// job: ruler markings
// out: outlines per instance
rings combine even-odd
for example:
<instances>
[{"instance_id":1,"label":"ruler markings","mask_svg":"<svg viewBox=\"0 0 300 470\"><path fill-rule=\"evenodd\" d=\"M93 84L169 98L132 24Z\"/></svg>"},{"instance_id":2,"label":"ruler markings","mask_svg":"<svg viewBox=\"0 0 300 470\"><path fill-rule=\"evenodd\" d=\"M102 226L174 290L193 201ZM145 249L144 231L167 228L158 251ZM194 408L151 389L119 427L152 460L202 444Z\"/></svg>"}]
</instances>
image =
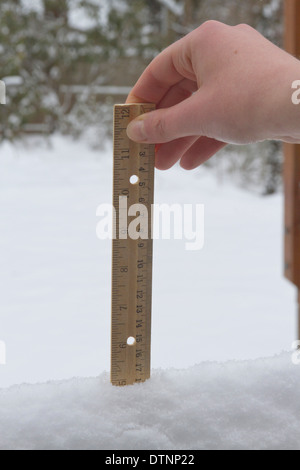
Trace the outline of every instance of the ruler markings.
<instances>
[{"instance_id":1,"label":"ruler markings","mask_svg":"<svg viewBox=\"0 0 300 470\"><path fill-rule=\"evenodd\" d=\"M113 242L112 297L112 335L111 358L111 380L114 385L126 385L143 381L150 377L151 316L152 282L152 250L151 227L151 206L153 202L154 178L154 146L147 144L137 144L129 140L125 131L130 121L139 115L154 110L155 106L150 104L142 105L116 105L114 112L114 178L113 201L116 212L115 228L117 237ZM141 239L133 240L128 237L128 229L123 234L128 238L119 238L119 199L122 195L127 197L128 208L133 204L142 203L146 206L148 213L148 239ZM136 184L131 184L129 180L131 175L137 175L139 179ZM128 337L133 337L135 341L132 345L127 344ZM127 216L126 224L127 228L131 218Z\"/></svg>"}]
</instances>

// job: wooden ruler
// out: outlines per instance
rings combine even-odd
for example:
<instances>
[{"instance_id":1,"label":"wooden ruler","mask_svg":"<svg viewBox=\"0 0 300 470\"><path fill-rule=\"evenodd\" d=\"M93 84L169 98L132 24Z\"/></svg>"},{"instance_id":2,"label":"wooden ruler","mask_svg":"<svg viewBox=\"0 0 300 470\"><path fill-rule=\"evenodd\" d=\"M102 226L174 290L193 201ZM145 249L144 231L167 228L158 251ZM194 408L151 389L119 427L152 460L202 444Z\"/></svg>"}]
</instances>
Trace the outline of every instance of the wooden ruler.
<instances>
[{"instance_id":1,"label":"wooden ruler","mask_svg":"<svg viewBox=\"0 0 300 470\"><path fill-rule=\"evenodd\" d=\"M151 225L151 207L154 195L154 166L155 150L153 144L138 144L130 140L127 136L126 130L129 122L138 116L155 109L155 105L149 104L126 104L114 106L114 146L113 203L115 209L114 232L112 255L112 325L111 348L111 381L113 385L127 385L144 381L150 377L151 317L152 285L152 248ZM137 229L135 239L130 237L128 232L132 222ZM134 204L140 204L139 211L135 213ZM148 231L139 231L147 225ZM139 216L143 223L137 224ZM128 209L133 210L128 216Z\"/></svg>"}]
</instances>

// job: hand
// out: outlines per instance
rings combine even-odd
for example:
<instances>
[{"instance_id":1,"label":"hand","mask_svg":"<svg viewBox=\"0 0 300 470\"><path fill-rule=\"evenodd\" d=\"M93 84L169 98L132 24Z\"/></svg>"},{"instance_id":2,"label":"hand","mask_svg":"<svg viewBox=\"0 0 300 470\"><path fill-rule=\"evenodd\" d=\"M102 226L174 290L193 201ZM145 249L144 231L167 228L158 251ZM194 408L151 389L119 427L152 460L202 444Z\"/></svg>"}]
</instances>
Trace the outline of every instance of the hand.
<instances>
[{"instance_id":1,"label":"hand","mask_svg":"<svg viewBox=\"0 0 300 470\"><path fill-rule=\"evenodd\" d=\"M130 138L138 142L146 142L158 144L156 148L156 167L160 169L168 169L180 159L181 166L186 169L193 169L208 159L228 143L243 144L269 139L284 140L290 142L300 142L300 106L293 105L291 98L293 81L300 78L300 62L296 59L270 42L248 25L229 26L215 21L209 21L166 49L154 59L141 76L127 99L127 103L144 102L154 102L157 106L157 110L139 117L130 124L127 131Z\"/></svg>"}]
</instances>

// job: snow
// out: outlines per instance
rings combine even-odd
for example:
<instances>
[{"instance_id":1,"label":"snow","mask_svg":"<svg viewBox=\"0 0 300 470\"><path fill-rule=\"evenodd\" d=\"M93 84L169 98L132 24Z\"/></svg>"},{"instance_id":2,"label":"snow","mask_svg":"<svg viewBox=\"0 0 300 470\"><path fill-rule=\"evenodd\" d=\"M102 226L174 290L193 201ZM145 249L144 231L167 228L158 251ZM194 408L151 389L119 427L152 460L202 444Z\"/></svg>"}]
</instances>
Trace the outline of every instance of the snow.
<instances>
[{"instance_id":1,"label":"snow","mask_svg":"<svg viewBox=\"0 0 300 470\"><path fill-rule=\"evenodd\" d=\"M1 79L4 81L7 86L21 86L23 83L23 78L19 76L8 76Z\"/></svg>"},{"instance_id":2,"label":"snow","mask_svg":"<svg viewBox=\"0 0 300 470\"><path fill-rule=\"evenodd\" d=\"M34 140L30 144L14 146L7 143L0 146L0 234L0 340L6 343L7 365L0 368L0 388L27 382L31 383L66 379L76 376L96 376L110 367L110 308L111 240L97 240L96 227L100 219L95 216L99 203L111 203L112 185L112 157L110 144L97 151L90 149L84 141L73 141L57 136L46 145L38 146ZM195 252L185 250L186 240L155 240L154 249L152 366L184 368L208 360L251 359L273 355L288 350L296 339L296 289L283 278L283 232L282 194L262 198L235 187L229 182L217 180L210 170L203 168L190 173L177 167L167 172L156 172L155 203L182 203L205 204L205 242L203 250Z\"/></svg>"},{"instance_id":3,"label":"snow","mask_svg":"<svg viewBox=\"0 0 300 470\"><path fill-rule=\"evenodd\" d=\"M128 95L132 88L124 86L104 86L96 85L92 86L78 85L61 85L59 90L63 93L71 93L80 94L85 92L91 89L93 94L106 95L119 95L124 96Z\"/></svg>"},{"instance_id":4,"label":"snow","mask_svg":"<svg viewBox=\"0 0 300 470\"><path fill-rule=\"evenodd\" d=\"M177 167L167 172L156 172L155 203L205 204L205 245L201 251L193 252L184 250L186 240L154 240L152 379L145 384L119 389L109 385L111 240L98 240L96 236L97 208L101 203L110 203L112 190L112 149L109 143L95 151L84 141L55 136L43 144L34 137L14 146L6 142L0 145L0 259L0 343L6 354L6 365L0 366L0 448L179 448L299 448L298 412L299 367L293 364L290 349L296 338L296 289L283 278L283 194L261 197L234 186L227 178L219 179L205 167L188 173Z\"/></svg>"},{"instance_id":5,"label":"snow","mask_svg":"<svg viewBox=\"0 0 300 470\"><path fill-rule=\"evenodd\" d=\"M174 0L159 0L159 4L160 3L173 13L174 15L179 17L180 16L183 14L184 10L183 4L176 3Z\"/></svg>"},{"instance_id":6,"label":"snow","mask_svg":"<svg viewBox=\"0 0 300 470\"><path fill-rule=\"evenodd\" d=\"M40 0L21 0L21 3L24 9L25 8L27 10L31 10L36 11L40 13L43 12L43 2Z\"/></svg>"},{"instance_id":7,"label":"snow","mask_svg":"<svg viewBox=\"0 0 300 470\"><path fill-rule=\"evenodd\" d=\"M131 450L148 449L152 450L167 449L284 450L300 450L299 406L300 368L291 363L290 355L286 353L273 358L242 362L206 363L183 369L157 369L153 371L152 379L143 384L119 388L110 385L108 373L103 373L97 378L74 379L67 381L35 385L16 386L0 392L0 449L82 449Z\"/></svg>"},{"instance_id":8,"label":"snow","mask_svg":"<svg viewBox=\"0 0 300 470\"><path fill-rule=\"evenodd\" d=\"M90 14L89 16L86 11L82 7L80 4L81 2L77 0L75 1L73 0L72 7L69 13L69 23L71 27L77 28L83 31L96 27L97 23L97 18L92 18Z\"/></svg>"},{"instance_id":9,"label":"snow","mask_svg":"<svg viewBox=\"0 0 300 470\"><path fill-rule=\"evenodd\" d=\"M280 7L280 0L271 0L269 4L266 4L263 8L263 12L266 18L272 18L272 17L276 11L278 11Z\"/></svg>"}]
</instances>

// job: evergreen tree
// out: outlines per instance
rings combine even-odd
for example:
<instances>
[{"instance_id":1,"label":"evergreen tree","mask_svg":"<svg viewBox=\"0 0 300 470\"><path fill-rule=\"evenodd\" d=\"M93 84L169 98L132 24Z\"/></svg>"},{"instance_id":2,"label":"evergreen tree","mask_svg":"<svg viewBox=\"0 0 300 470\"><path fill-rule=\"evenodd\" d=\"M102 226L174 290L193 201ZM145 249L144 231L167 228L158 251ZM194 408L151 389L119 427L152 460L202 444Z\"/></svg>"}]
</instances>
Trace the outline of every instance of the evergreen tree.
<instances>
[{"instance_id":1,"label":"evergreen tree","mask_svg":"<svg viewBox=\"0 0 300 470\"><path fill-rule=\"evenodd\" d=\"M281 45L283 18L282 0L261 0L257 2L239 2L232 0L123 0L37 0L25 8L23 3L28 0L0 0L0 78L7 82L7 104L0 107L0 138L13 139L39 123L47 133L57 130L78 135L84 129L96 125L98 135L101 129L111 129L111 114L112 97L98 97L93 90L94 85L132 85L145 67L163 48L209 19L219 20L229 24L248 23L260 31L272 41ZM239 160L229 156L228 168L234 169L252 185L264 181L263 193L270 193L276 190L281 180L281 154L276 145L265 143L261 151L264 157L257 155L257 147L237 149ZM80 94L62 91L62 84L68 87L75 84L85 85L84 91ZM210 165L218 164L218 157ZM17 77L8 81L4 77Z\"/></svg>"},{"instance_id":2,"label":"evergreen tree","mask_svg":"<svg viewBox=\"0 0 300 470\"><path fill-rule=\"evenodd\" d=\"M94 85L115 82L117 73L123 81L123 85L131 85L140 71L128 66L128 62L121 73L116 71L118 62L124 65L122 59L131 61L140 60L142 66L159 52L160 48L158 30L154 27L148 27L149 7L144 0L123 1L115 0L106 3L106 11L103 15L103 5L92 0L42 0L41 11L28 8L24 9L21 0L2 0L0 6L0 48L1 78L17 76L19 81L18 86L13 85L12 81L7 81L7 105L1 108L1 137L11 139L25 130L33 123L47 124L49 133L56 129L69 129L75 127L76 134L85 122L76 123L76 119L69 115L74 108L81 117L91 115L89 109L83 110L84 106L89 107L93 97L87 93L76 102L75 96L68 99L61 91L61 85L82 84L90 88ZM84 20L71 20L75 10Z\"/></svg>"}]
</instances>

